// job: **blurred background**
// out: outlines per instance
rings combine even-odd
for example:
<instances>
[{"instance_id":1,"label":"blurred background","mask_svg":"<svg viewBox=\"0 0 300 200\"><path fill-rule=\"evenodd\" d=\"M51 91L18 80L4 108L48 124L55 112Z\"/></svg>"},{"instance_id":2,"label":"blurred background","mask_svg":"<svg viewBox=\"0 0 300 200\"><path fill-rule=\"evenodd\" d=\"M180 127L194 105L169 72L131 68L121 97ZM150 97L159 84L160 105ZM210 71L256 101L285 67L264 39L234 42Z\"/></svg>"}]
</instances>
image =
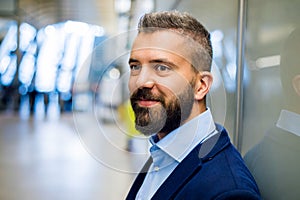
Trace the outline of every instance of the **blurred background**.
<instances>
[{"instance_id":1,"label":"blurred background","mask_svg":"<svg viewBox=\"0 0 300 200\"><path fill-rule=\"evenodd\" d=\"M132 127L132 113L128 104L126 77L128 71L127 60L131 30L136 28L138 19L146 12L175 9L189 12L205 25L211 33L214 52L214 66L215 82L211 92L209 102L216 121L224 125L229 132L233 142L243 155L263 138L264 134L278 119L284 99L280 77L280 56L284 42L292 31L299 27L300 15L300 0L283 1L279 0L169 0L165 1L151 0L0 0L0 199L77 199L124 199L137 170L142 164L147 154L147 145L145 138L134 140L133 136L138 135ZM138 155L136 160L131 158L134 152ZM102 139L97 132L106 133ZM119 151L110 150L111 146Z\"/></svg>"}]
</instances>

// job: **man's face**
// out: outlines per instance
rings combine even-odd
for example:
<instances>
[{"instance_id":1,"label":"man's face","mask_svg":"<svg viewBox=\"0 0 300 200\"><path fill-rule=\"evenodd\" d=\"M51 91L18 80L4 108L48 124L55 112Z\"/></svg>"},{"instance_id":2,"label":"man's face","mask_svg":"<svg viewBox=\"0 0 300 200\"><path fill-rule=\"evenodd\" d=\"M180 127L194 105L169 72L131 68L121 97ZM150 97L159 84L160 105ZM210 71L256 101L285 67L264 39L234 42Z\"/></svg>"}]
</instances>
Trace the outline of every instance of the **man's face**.
<instances>
[{"instance_id":1,"label":"man's face","mask_svg":"<svg viewBox=\"0 0 300 200\"><path fill-rule=\"evenodd\" d=\"M149 135L158 132L165 135L178 127L189 118L194 107L194 87L196 74L187 58L187 52L183 52L184 39L179 35L166 31L160 31L152 33L140 33L135 40L132 49L129 62L131 72L130 73L129 86L131 103L136 117L136 128L145 135Z\"/></svg>"}]
</instances>

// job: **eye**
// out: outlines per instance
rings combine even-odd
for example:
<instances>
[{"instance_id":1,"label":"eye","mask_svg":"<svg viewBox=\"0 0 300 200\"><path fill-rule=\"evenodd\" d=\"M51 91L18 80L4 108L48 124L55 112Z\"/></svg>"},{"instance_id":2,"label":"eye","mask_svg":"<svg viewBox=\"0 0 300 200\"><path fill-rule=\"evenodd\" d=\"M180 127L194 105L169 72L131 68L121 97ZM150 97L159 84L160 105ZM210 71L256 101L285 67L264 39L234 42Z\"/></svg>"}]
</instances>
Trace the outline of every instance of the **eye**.
<instances>
[{"instance_id":1,"label":"eye","mask_svg":"<svg viewBox=\"0 0 300 200\"><path fill-rule=\"evenodd\" d=\"M138 70L142 67L138 65L130 65L130 69L133 71Z\"/></svg>"},{"instance_id":2,"label":"eye","mask_svg":"<svg viewBox=\"0 0 300 200\"><path fill-rule=\"evenodd\" d=\"M159 64L155 66L155 69L160 72L166 72L170 70L170 67L163 65Z\"/></svg>"},{"instance_id":3,"label":"eye","mask_svg":"<svg viewBox=\"0 0 300 200\"><path fill-rule=\"evenodd\" d=\"M134 75L138 74L141 69L141 66L139 65L131 64L130 67L131 74Z\"/></svg>"}]
</instances>

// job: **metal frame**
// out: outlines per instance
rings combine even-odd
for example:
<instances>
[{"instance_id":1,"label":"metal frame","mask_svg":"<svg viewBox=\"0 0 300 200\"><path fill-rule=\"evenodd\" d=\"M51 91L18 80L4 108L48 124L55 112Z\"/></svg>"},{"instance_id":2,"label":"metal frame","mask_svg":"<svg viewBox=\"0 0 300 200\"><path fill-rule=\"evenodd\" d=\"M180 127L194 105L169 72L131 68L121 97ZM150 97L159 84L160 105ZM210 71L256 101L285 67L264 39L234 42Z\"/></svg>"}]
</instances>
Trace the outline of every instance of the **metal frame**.
<instances>
[{"instance_id":1,"label":"metal frame","mask_svg":"<svg viewBox=\"0 0 300 200\"><path fill-rule=\"evenodd\" d=\"M236 83L236 109L235 124L233 136L233 142L239 151L241 151L242 144L243 138L243 129L242 131L243 125L243 79L244 69L245 47L245 40L246 22L246 18L247 0L239 0L238 20L237 39L237 61L236 59L237 64Z\"/></svg>"}]
</instances>

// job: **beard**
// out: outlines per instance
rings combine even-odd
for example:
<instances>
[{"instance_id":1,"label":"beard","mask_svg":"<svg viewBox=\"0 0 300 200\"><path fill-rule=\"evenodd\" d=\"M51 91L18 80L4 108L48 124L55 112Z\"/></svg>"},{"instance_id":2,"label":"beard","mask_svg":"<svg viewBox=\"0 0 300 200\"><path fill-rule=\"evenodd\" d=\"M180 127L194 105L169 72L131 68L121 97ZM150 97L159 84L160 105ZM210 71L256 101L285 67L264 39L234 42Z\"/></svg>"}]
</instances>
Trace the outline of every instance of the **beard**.
<instances>
[{"instance_id":1,"label":"beard","mask_svg":"<svg viewBox=\"0 0 300 200\"><path fill-rule=\"evenodd\" d=\"M185 89L180 93L176 95L167 102L166 99L162 94L158 95L153 95L150 88L141 88L136 91L132 94L130 98L132 107L135 114L135 126L138 131L147 136L151 135L158 132L166 133L167 134L174 130L180 126L182 122L188 118L191 112L194 101L194 92L191 86L187 85ZM139 106L138 102L140 99L144 99L149 100L158 101L159 103L151 107L143 107Z\"/></svg>"}]
</instances>

